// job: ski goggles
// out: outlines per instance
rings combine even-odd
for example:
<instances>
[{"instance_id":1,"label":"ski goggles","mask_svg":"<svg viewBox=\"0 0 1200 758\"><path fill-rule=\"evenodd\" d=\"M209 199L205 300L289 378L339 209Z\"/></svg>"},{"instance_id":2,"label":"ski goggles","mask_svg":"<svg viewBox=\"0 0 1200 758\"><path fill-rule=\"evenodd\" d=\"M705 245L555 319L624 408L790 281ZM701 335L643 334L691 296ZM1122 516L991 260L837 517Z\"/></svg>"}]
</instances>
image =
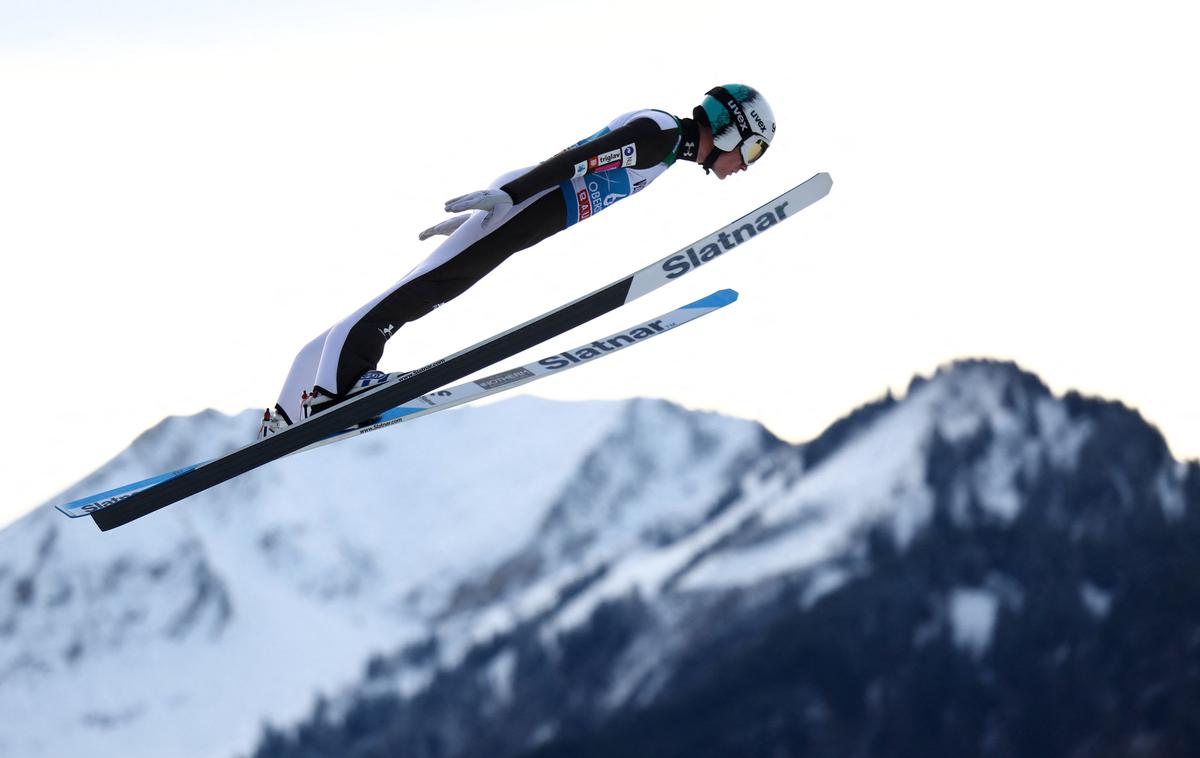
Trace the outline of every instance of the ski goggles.
<instances>
[{"instance_id":1,"label":"ski goggles","mask_svg":"<svg viewBox=\"0 0 1200 758\"><path fill-rule=\"evenodd\" d=\"M749 166L761 158L769 146L769 143L761 137L756 135L744 140L738 147L745 165Z\"/></svg>"}]
</instances>

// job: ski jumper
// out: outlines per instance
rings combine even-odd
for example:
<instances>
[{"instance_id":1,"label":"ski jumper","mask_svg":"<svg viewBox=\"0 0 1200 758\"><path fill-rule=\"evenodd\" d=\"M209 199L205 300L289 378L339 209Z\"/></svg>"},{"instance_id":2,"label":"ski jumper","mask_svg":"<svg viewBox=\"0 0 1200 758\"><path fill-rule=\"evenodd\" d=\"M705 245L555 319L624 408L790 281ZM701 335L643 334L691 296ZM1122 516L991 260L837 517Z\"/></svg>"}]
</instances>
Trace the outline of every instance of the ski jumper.
<instances>
[{"instance_id":1,"label":"ski jumper","mask_svg":"<svg viewBox=\"0 0 1200 758\"><path fill-rule=\"evenodd\" d=\"M477 211L424 260L391 287L304 346L294 360L276 406L290 424L303 418L303 394L315 390L337 398L343 397L363 374L376 368L389 338L404 324L419 319L437 307L457 297L511 256L593 215L644 188L679 159L695 161L700 129L691 118L678 118L660 110L637 110L618 117L603 129L536 166L507 173L495 181L491 188L504 190L512 199L512 208L502 217L495 219L488 233L481 229L484 212Z\"/></svg>"}]
</instances>

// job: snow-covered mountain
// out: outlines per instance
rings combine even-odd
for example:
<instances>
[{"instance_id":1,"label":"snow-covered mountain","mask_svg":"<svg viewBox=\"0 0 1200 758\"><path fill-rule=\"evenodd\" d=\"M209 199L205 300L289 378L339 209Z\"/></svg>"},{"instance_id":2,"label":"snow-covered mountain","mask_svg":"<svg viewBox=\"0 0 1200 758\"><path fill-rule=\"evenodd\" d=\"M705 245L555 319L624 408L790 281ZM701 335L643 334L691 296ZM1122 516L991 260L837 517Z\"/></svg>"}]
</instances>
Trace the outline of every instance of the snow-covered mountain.
<instances>
[{"instance_id":1,"label":"snow-covered mountain","mask_svg":"<svg viewBox=\"0 0 1200 758\"><path fill-rule=\"evenodd\" d=\"M787 446L751 422L692 412L658 401L562 404L527 398L440 414L415 425L296 456L109 533L43 508L0 534L0 755L257 756L754 755L1093 754L1136 737L1154 756L1188 738L1179 717L1200 695L1200 466L1175 463L1157 431L1119 404L1051 394L1036 378L1007 363L960 362L851 414L806 446ZM66 498L208 457L252 435L255 417L208 414L165 421ZM1036 698L1070 698L1071 707L1041 706L1041 732L1022 708ZM1116 683L1081 691L1089 671Z\"/></svg>"},{"instance_id":2,"label":"snow-covered mountain","mask_svg":"<svg viewBox=\"0 0 1200 758\"><path fill-rule=\"evenodd\" d=\"M618 439L644 450L641 473L668 470L695 456L698 465L685 476L648 482L648 497L712 491L744 452L766 438L752 423L691 413L656 402L562 404L522 397L505 403L444 413L399 431L378 434L286 459L163 512L105 534L86 520L70 521L46 506L0 533L0 756L229 756L252 748L265 720L298 719L311 708L317 694L355 680L369 656L424 637L453 603L457 591L528 545L562 494L585 484L588 460ZM257 413L228 417L212 412L167 420L137 439L128 450L63 496L65 500L213 456L253 438ZM463 650L487 630L462 624L462 637L445 637Z\"/></svg>"}]
</instances>

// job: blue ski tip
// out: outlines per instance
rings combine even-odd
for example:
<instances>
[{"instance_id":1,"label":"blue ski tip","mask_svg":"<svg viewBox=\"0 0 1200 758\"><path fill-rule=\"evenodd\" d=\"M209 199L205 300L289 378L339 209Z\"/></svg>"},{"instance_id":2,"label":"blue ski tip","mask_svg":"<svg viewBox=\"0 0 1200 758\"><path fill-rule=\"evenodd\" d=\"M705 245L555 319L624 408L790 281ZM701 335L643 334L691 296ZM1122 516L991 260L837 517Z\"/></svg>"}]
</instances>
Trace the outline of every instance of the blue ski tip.
<instances>
[{"instance_id":1,"label":"blue ski tip","mask_svg":"<svg viewBox=\"0 0 1200 758\"><path fill-rule=\"evenodd\" d=\"M730 304L738 299L738 293L732 289L723 289L683 307L688 308L718 308Z\"/></svg>"},{"instance_id":2,"label":"blue ski tip","mask_svg":"<svg viewBox=\"0 0 1200 758\"><path fill-rule=\"evenodd\" d=\"M73 518L90 515L100 508L84 510L82 506L97 505L104 507L118 503L126 497L196 469L203 464L195 464L153 477L82 498L56 506L59 511Z\"/></svg>"}]
</instances>

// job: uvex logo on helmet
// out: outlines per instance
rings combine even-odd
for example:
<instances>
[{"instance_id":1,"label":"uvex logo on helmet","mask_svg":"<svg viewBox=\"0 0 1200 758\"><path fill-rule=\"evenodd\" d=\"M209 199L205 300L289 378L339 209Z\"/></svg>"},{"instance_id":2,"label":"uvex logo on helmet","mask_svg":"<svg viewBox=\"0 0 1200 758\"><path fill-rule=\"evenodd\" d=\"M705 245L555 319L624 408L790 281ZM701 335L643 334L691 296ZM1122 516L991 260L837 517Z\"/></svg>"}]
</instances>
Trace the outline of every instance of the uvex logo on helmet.
<instances>
[{"instance_id":1,"label":"uvex logo on helmet","mask_svg":"<svg viewBox=\"0 0 1200 758\"><path fill-rule=\"evenodd\" d=\"M739 131L744 133L748 128L748 121L740 104L731 96L725 100L725 106L736 123Z\"/></svg>"},{"instance_id":2,"label":"uvex logo on helmet","mask_svg":"<svg viewBox=\"0 0 1200 758\"><path fill-rule=\"evenodd\" d=\"M728 84L710 89L701 105L696 110L696 117L707 119L707 125L712 129L714 146L719 150L729 152L737 149L739 145L753 136L759 136L767 145L774 138L776 124L773 111L763 96L757 90L742 84Z\"/></svg>"},{"instance_id":3,"label":"uvex logo on helmet","mask_svg":"<svg viewBox=\"0 0 1200 758\"><path fill-rule=\"evenodd\" d=\"M752 109L750 111L750 115L756 122L759 128L759 134L766 136L768 133L768 128L766 124L759 115L756 110ZM770 134L774 133L773 124L770 130Z\"/></svg>"}]
</instances>

